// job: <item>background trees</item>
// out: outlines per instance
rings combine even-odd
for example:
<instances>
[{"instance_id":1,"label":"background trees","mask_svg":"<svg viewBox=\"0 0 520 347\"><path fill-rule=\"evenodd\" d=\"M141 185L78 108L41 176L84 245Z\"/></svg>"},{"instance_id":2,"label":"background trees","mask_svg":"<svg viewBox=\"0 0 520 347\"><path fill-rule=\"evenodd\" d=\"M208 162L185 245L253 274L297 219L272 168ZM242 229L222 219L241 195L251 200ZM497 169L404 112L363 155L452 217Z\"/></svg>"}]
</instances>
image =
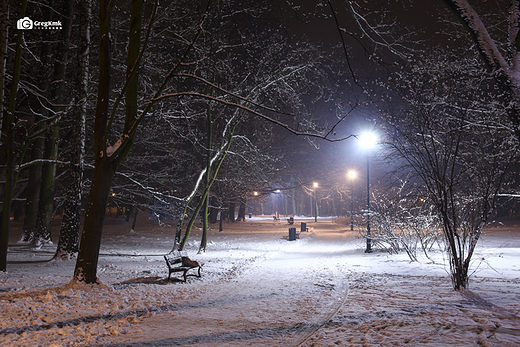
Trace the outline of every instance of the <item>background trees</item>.
<instances>
[{"instance_id":1,"label":"background trees","mask_svg":"<svg viewBox=\"0 0 520 347\"><path fill-rule=\"evenodd\" d=\"M196 171L195 184L189 195L180 199L186 206L200 193L180 246L186 242L192 225L208 195L216 174L229 149L238 126L247 112L296 134L325 138L329 136L308 122L301 124L301 112L288 112L297 105L302 96L294 95L294 87L288 83L303 77L311 65L305 62L289 66L291 54L278 61L267 60L268 64L262 65L268 54L259 52L260 60L256 62L254 52L258 47L245 40L255 40L261 38L241 33L227 38L225 25L231 25L232 31L235 17L249 12L237 11L226 3L209 3L203 8L191 3L185 4L189 10L186 17L181 10L178 23L186 23L185 32L179 37L182 27L172 32L162 30L160 40L171 40L170 48L178 46L178 50L171 53L171 60L167 59L154 66L140 64L145 52L155 13L155 7L151 11L146 37L141 48L139 35L132 35L139 30L138 19L143 14L143 7L133 2L130 14L130 37L127 50L112 49L110 22L116 15L112 3L100 1L99 18L99 70L96 113L94 127L94 172L88 200L80 247L73 280L92 283L97 281L96 272L105 208L115 172L125 160L136 138L137 129L145 117L163 109L169 109L178 114L183 136L193 141L195 150L200 146L204 149L194 156L199 157L201 170ZM109 100L112 93L110 81L112 74L111 60L121 53L128 56L125 77L121 82L122 86L113 103ZM136 100L140 94L140 76L145 74L145 66L150 70L150 76L158 75L161 83L151 80L151 87L145 85L142 109ZM229 17L218 37L218 44L214 45L214 37L206 27L213 19L223 15ZM222 130L222 138L214 141L217 145L213 148L211 136L201 134L215 134L213 127L219 124ZM117 109L123 95L126 108L124 117ZM164 9L164 13L180 9L177 3ZM280 98L284 103L267 106L276 98ZM163 74L158 66L168 66L167 72ZM180 217L181 223L188 208L184 208ZM213 121L210 113L220 115ZM193 26L190 16L199 24ZM169 24L175 16L169 15ZM234 65L238 65L240 70L234 70ZM125 10L117 14L125 16Z\"/></svg>"}]
</instances>

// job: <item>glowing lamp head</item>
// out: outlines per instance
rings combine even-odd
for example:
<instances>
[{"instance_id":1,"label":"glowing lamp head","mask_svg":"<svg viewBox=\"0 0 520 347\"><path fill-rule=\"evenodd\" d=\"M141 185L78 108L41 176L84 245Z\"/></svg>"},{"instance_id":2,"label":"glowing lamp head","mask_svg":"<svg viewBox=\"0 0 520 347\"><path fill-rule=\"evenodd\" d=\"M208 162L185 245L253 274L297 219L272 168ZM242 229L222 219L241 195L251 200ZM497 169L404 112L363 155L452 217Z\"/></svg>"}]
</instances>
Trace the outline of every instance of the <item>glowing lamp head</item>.
<instances>
[{"instance_id":1,"label":"glowing lamp head","mask_svg":"<svg viewBox=\"0 0 520 347\"><path fill-rule=\"evenodd\" d=\"M352 170L348 172L348 176L351 180L352 179L356 178L356 174L357 175L355 171Z\"/></svg>"},{"instance_id":2,"label":"glowing lamp head","mask_svg":"<svg viewBox=\"0 0 520 347\"><path fill-rule=\"evenodd\" d=\"M361 145L365 148L371 148L375 146L377 142L377 135L373 132L365 132L360 135L359 138Z\"/></svg>"},{"instance_id":3,"label":"glowing lamp head","mask_svg":"<svg viewBox=\"0 0 520 347\"><path fill-rule=\"evenodd\" d=\"M318 182L314 182L313 185L314 188L317 188L318 186Z\"/></svg>"}]
</instances>

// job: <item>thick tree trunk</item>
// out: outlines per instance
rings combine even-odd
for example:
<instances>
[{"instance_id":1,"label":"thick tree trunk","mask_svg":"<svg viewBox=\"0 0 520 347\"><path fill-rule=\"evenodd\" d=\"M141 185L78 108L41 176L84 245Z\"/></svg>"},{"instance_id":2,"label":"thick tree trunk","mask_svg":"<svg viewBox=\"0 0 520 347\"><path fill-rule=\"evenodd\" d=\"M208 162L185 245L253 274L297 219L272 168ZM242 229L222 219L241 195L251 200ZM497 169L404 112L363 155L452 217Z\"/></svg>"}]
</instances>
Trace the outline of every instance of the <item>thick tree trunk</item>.
<instances>
[{"instance_id":1,"label":"thick tree trunk","mask_svg":"<svg viewBox=\"0 0 520 347\"><path fill-rule=\"evenodd\" d=\"M241 201L240 204L239 209L238 216L237 220L240 221L245 221L245 217L246 205L244 201Z\"/></svg>"},{"instance_id":2,"label":"thick tree trunk","mask_svg":"<svg viewBox=\"0 0 520 347\"><path fill-rule=\"evenodd\" d=\"M73 134L71 141L71 150L69 160L70 183L67 189L64 206L64 210L57 249L54 257L62 259L68 259L78 252L79 244L79 237L81 214L83 167L85 139L85 125L88 85L88 66L90 35L90 20L91 4L90 0L81 0L77 9L75 18L78 20L80 31L78 48L76 57L77 63L74 81L75 98L73 102L72 112L71 116L73 120L72 125L72 130Z\"/></svg>"},{"instance_id":3,"label":"thick tree trunk","mask_svg":"<svg viewBox=\"0 0 520 347\"><path fill-rule=\"evenodd\" d=\"M3 110L4 100L4 96L5 80L7 45L8 29L8 0L2 0L1 4L0 13L0 108ZM3 111L0 114L0 127L2 122L3 116Z\"/></svg>"},{"instance_id":4,"label":"thick tree trunk","mask_svg":"<svg viewBox=\"0 0 520 347\"><path fill-rule=\"evenodd\" d=\"M96 161L93 179L89 195L85 219L78 256L74 273L74 280L87 283L97 283L97 267L103 227L107 202L110 190L112 179L115 172L115 166L109 164L106 157L98 157Z\"/></svg>"},{"instance_id":5,"label":"thick tree trunk","mask_svg":"<svg viewBox=\"0 0 520 347\"><path fill-rule=\"evenodd\" d=\"M231 202L229 203L228 214L228 218L230 222L235 222L235 212L236 206L235 202Z\"/></svg>"},{"instance_id":6,"label":"thick tree trunk","mask_svg":"<svg viewBox=\"0 0 520 347\"><path fill-rule=\"evenodd\" d=\"M73 281L89 283L97 283L97 265L103 225L110 186L115 167L110 167L107 155L106 143L104 141L108 117L110 88L110 69L111 65L110 54L110 39L109 35L110 21L109 0L99 0L99 72L97 98L96 112L94 128L94 144L95 164L93 180L90 189L84 225L81 238L79 251L74 273Z\"/></svg>"},{"instance_id":7,"label":"thick tree trunk","mask_svg":"<svg viewBox=\"0 0 520 347\"><path fill-rule=\"evenodd\" d=\"M0 223L0 271L6 271L10 221L12 195L15 184L15 159L16 155L14 145L14 136L13 131L15 120L15 115L16 103L21 67L22 46L23 42L23 30L18 30L13 72L10 92L8 108L4 115L2 127L2 138L5 139L5 146L6 170L5 175L6 181L4 189L4 195L2 215ZM19 18L24 18L27 5L27 0L23 0Z\"/></svg>"},{"instance_id":8,"label":"thick tree trunk","mask_svg":"<svg viewBox=\"0 0 520 347\"><path fill-rule=\"evenodd\" d=\"M212 207L210 208L209 217L209 221L212 225L213 224L217 223L218 218L218 211L220 211L216 208ZM213 200L213 204L215 203Z\"/></svg>"},{"instance_id":9,"label":"thick tree trunk","mask_svg":"<svg viewBox=\"0 0 520 347\"><path fill-rule=\"evenodd\" d=\"M126 99L126 113L124 129L115 147L107 148L107 137L112 121L109 117L110 75L111 58L110 53L110 14L112 2L108 0L99 0L99 74L96 111L94 129L94 151L96 160L93 179L88 200L86 215L73 280L88 283L97 283L97 266L105 212L113 176L119 164L125 159L129 152L135 135L134 127L138 121L136 103L138 80L138 57L140 50L140 31L143 0L133 0L131 10L129 52L128 61Z\"/></svg>"}]
</instances>

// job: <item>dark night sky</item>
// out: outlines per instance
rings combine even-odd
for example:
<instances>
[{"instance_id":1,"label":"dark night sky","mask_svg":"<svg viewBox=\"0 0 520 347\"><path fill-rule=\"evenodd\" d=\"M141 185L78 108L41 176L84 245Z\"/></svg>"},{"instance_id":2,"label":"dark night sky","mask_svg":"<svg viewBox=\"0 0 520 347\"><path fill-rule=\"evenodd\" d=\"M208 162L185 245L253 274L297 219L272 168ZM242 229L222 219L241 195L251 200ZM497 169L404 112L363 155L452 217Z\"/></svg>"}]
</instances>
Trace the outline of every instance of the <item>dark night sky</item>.
<instances>
[{"instance_id":1,"label":"dark night sky","mask_svg":"<svg viewBox=\"0 0 520 347\"><path fill-rule=\"evenodd\" d=\"M371 17L375 21L384 12L386 22L393 25L390 30L394 32L398 30L400 35L410 35L405 38L408 49L423 49L431 45L437 45L441 47L456 46L468 44L469 37L461 27L459 22L442 0L417 1L413 0L380 0L378 1L358 1L366 6L370 6L378 13ZM320 45L325 52L333 52L333 47L341 44L341 39L330 8L326 0L271 0L271 15L283 22L295 43L299 40L307 40ZM318 140L319 150L308 145L308 154L324 162L319 167L323 170L315 176L327 176L331 167L356 168L360 171L366 170L365 154L358 147L358 141L354 139L338 143L328 143ZM377 77L376 67L367 58L366 52L358 41L348 35L342 34L349 52L349 59L358 77L366 82ZM377 122L377 111L373 108L367 107L354 112L354 116L349 119L338 130L338 136L351 133L358 134L366 128L372 128ZM330 0L336 13L340 27L360 34L345 1ZM484 13L492 8L496 13L497 3L505 9L508 1L484 0L471 2L477 6L477 11ZM371 172L376 178L385 176L391 168L376 158L372 164ZM400 59L386 49L378 49L377 52L386 64ZM372 53L375 47L366 40L362 39L363 45ZM345 56L341 50L336 49L338 60L346 63ZM329 116L335 111L323 109L323 113Z\"/></svg>"},{"instance_id":2,"label":"dark night sky","mask_svg":"<svg viewBox=\"0 0 520 347\"><path fill-rule=\"evenodd\" d=\"M413 0L381 0L366 2L378 13L371 17L374 21L384 12L386 23L392 24L391 31L399 30L401 35L407 35L407 47L421 49L428 45L434 44L444 46L456 44L457 37L445 22L457 22L450 9L440 0L417 1ZM270 0L271 11L270 15L283 23L292 37L293 43L304 40L320 45L325 53L336 52L338 61L344 64L347 73L346 57L340 46L342 42L331 9L326 0ZM315 169L314 175L316 179L331 179L333 175L345 180L344 173L350 169L354 169L360 173L360 180L366 175L366 151L360 148L358 139L351 139L341 142L329 143L322 140L314 141L318 148L299 140L294 141L302 144L309 156L314 157ZM361 39L362 44L350 36L343 33L343 38L348 50L349 60L355 71L356 77L368 83L377 76L377 66L368 60L365 48L372 54L374 47L367 40ZM377 110L369 105L355 111L338 129L338 135L358 134L377 125ZM386 183L393 178L390 172L394 170L391 164L383 161L380 150L380 156L371 159L371 179L375 183L380 180ZM340 26L347 30L360 33L348 8L345 1L331 0ZM381 48L376 51L387 65L399 59L387 50ZM329 103L322 110L325 117L333 117L335 112L333 104ZM353 91L346 89L344 94L347 98L349 93L358 94L354 87ZM495 1L481 1L482 5L492 6Z\"/></svg>"}]
</instances>

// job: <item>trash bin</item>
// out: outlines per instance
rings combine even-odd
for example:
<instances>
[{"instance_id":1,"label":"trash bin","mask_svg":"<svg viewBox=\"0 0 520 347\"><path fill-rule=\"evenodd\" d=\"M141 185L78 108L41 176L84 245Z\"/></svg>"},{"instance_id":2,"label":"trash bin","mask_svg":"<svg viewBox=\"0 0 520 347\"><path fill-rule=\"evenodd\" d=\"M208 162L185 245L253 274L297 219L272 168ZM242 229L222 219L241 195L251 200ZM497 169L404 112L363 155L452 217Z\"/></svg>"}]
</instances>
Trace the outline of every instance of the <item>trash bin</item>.
<instances>
[{"instance_id":1,"label":"trash bin","mask_svg":"<svg viewBox=\"0 0 520 347\"><path fill-rule=\"evenodd\" d=\"M252 213L249 213L249 218L252 218Z\"/></svg>"},{"instance_id":2,"label":"trash bin","mask_svg":"<svg viewBox=\"0 0 520 347\"><path fill-rule=\"evenodd\" d=\"M305 222L301 222L301 232L305 232L307 231L306 227L306 223Z\"/></svg>"},{"instance_id":3,"label":"trash bin","mask_svg":"<svg viewBox=\"0 0 520 347\"><path fill-rule=\"evenodd\" d=\"M296 228L289 228L289 241L292 241L296 240Z\"/></svg>"}]
</instances>

